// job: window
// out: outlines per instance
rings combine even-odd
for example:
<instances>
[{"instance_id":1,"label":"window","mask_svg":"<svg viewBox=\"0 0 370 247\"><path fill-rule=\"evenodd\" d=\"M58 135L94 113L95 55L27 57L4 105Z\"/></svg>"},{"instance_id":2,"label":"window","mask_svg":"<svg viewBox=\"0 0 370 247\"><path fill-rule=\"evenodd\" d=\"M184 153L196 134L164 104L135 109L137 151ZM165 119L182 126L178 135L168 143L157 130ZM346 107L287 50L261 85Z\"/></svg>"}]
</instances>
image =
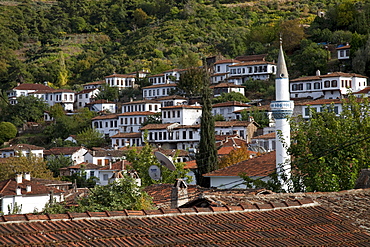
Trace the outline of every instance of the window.
<instances>
[{"instance_id":1,"label":"window","mask_svg":"<svg viewBox=\"0 0 370 247\"><path fill-rule=\"evenodd\" d=\"M102 165L102 161L103 160L99 159L97 160L97 164L101 166Z\"/></svg>"},{"instance_id":2,"label":"window","mask_svg":"<svg viewBox=\"0 0 370 247\"><path fill-rule=\"evenodd\" d=\"M157 133L159 134L159 140L162 140L162 132Z\"/></svg>"},{"instance_id":3,"label":"window","mask_svg":"<svg viewBox=\"0 0 370 247\"><path fill-rule=\"evenodd\" d=\"M309 108L307 106L305 109L305 116L309 116Z\"/></svg>"},{"instance_id":4,"label":"window","mask_svg":"<svg viewBox=\"0 0 370 247\"><path fill-rule=\"evenodd\" d=\"M95 176L95 172L94 171L90 171L90 177L91 177Z\"/></svg>"},{"instance_id":5,"label":"window","mask_svg":"<svg viewBox=\"0 0 370 247\"><path fill-rule=\"evenodd\" d=\"M175 111L172 111L172 117L175 118Z\"/></svg>"},{"instance_id":6,"label":"window","mask_svg":"<svg viewBox=\"0 0 370 247\"><path fill-rule=\"evenodd\" d=\"M163 140L166 140L167 138L167 132L163 132Z\"/></svg>"},{"instance_id":7,"label":"window","mask_svg":"<svg viewBox=\"0 0 370 247\"><path fill-rule=\"evenodd\" d=\"M180 118L180 110L178 110L177 113L177 117Z\"/></svg>"},{"instance_id":8,"label":"window","mask_svg":"<svg viewBox=\"0 0 370 247\"><path fill-rule=\"evenodd\" d=\"M149 105L149 111L152 111L152 105Z\"/></svg>"},{"instance_id":9,"label":"window","mask_svg":"<svg viewBox=\"0 0 370 247\"><path fill-rule=\"evenodd\" d=\"M217 72L220 72L220 66L218 64L217 68Z\"/></svg>"},{"instance_id":10,"label":"window","mask_svg":"<svg viewBox=\"0 0 370 247\"><path fill-rule=\"evenodd\" d=\"M85 94L85 98L88 98L88 94Z\"/></svg>"},{"instance_id":11,"label":"window","mask_svg":"<svg viewBox=\"0 0 370 247\"><path fill-rule=\"evenodd\" d=\"M183 137L181 138L186 139L186 131L183 131Z\"/></svg>"},{"instance_id":12,"label":"window","mask_svg":"<svg viewBox=\"0 0 370 247\"><path fill-rule=\"evenodd\" d=\"M292 84L292 91L297 91L297 84Z\"/></svg>"},{"instance_id":13,"label":"window","mask_svg":"<svg viewBox=\"0 0 370 247\"><path fill-rule=\"evenodd\" d=\"M338 106L335 106L334 108L334 112L337 114L339 114L339 110Z\"/></svg>"},{"instance_id":14,"label":"window","mask_svg":"<svg viewBox=\"0 0 370 247\"><path fill-rule=\"evenodd\" d=\"M189 131L189 139L193 139L193 131Z\"/></svg>"},{"instance_id":15,"label":"window","mask_svg":"<svg viewBox=\"0 0 370 247\"><path fill-rule=\"evenodd\" d=\"M307 83L306 86L306 90L311 90L311 83Z\"/></svg>"},{"instance_id":16,"label":"window","mask_svg":"<svg viewBox=\"0 0 370 247\"><path fill-rule=\"evenodd\" d=\"M179 140L179 131L176 131L175 135L176 133L176 140Z\"/></svg>"},{"instance_id":17,"label":"window","mask_svg":"<svg viewBox=\"0 0 370 247\"><path fill-rule=\"evenodd\" d=\"M330 81L326 80L325 82L324 80L324 87L326 88L330 87Z\"/></svg>"},{"instance_id":18,"label":"window","mask_svg":"<svg viewBox=\"0 0 370 247\"><path fill-rule=\"evenodd\" d=\"M321 86L319 82L315 82L314 85L314 89L321 89Z\"/></svg>"},{"instance_id":19,"label":"window","mask_svg":"<svg viewBox=\"0 0 370 247\"><path fill-rule=\"evenodd\" d=\"M165 95L166 94L166 90L164 89L162 89L162 95Z\"/></svg>"},{"instance_id":20,"label":"window","mask_svg":"<svg viewBox=\"0 0 370 247\"><path fill-rule=\"evenodd\" d=\"M332 82L331 80L331 87L337 87L337 80L333 80Z\"/></svg>"},{"instance_id":21,"label":"window","mask_svg":"<svg viewBox=\"0 0 370 247\"><path fill-rule=\"evenodd\" d=\"M163 118L166 118L166 111L163 111Z\"/></svg>"},{"instance_id":22,"label":"window","mask_svg":"<svg viewBox=\"0 0 370 247\"><path fill-rule=\"evenodd\" d=\"M157 111L158 111L158 105L154 105L154 110Z\"/></svg>"},{"instance_id":23,"label":"window","mask_svg":"<svg viewBox=\"0 0 370 247\"><path fill-rule=\"evenodd\" d=\"M125 119L125 123L127 126L128 122L128 119L126 117Z\"/></svg>"}]
</instances>

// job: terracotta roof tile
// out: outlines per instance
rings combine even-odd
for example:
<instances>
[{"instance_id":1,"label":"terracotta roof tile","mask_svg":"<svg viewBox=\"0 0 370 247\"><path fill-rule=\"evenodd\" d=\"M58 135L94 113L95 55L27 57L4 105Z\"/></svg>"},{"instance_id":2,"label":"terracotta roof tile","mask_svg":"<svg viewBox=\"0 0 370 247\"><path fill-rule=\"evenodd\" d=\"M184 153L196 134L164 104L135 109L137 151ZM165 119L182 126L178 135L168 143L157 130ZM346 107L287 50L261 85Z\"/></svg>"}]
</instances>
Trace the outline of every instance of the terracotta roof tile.
<instances>
[{"instance_id":1,"label":"terracotta roof tile","mask_svg":"<svg viewBox=\"0 0 370 247\"><path fill-rule=\"evenodd\" d=\"M117 119L119 114L105 114L107 115L103 115L92 118L92 120L97 120L112 119Z\"/></svg>"},{"instance_id":2,"label":"terracotta roof tile","mask_svg":"<svg viewBox=\"0 0 370 247\"><path fill-rule=\"evenodd\" d=\"M225 147L224 146L222 147L221 148L217 150L217 154L220 155L225 155L229 154L232 150L236 150L237 149L233 146L229 146Z\"/></svg>"},{"instance_id":3,"label":"terracotta roof tile","mask_svg":"<svg viewBox=\"0 0 370 247\"><path fill-rule=\"evenodd\" d=\"M155 99L156 101L167 100L182 99L186 100L187 98L177 95L170 95L168 96L160 97Z\"/></svg>"},{"instance_id":4,"label":"terracotta roof tile","mask_svg":"<svg viewBox=\"0 0 370 247\"><path fill-rule=\"evenodd\" d=\"M49 194L52 190L55 194L59 194L64 192L64 191L51 187L46 186L31 180L31 181L23 179L22 178L22 183L17 183L15 179L10 179L6 180L0 181L0 194L4 195L5 196L11 196L16 195L16 189L19 188L21 189L21 194L24 195L32 195ZM27 192L27 186L31 186L31 191Z\"/></svg>"},{"instance_id":5,"label":"terracotta roof tile","mask_svg":"<svg viewBox=\"0 0 370 247\"><path fill-rule=\"evenodd\" d=\"M23 83L25 84L20 84L20 85L14 88L14 89L19 90L53 90L53 89L49 87L42 84L31 84Z\"/></svg>"},{"instance_id":6,"label":"terracotta roof tile","mask_svg":"<svg viewBox=\"0 0 370 247\"><path fill-rule=\"evenodd\" d=\"M273 151L254 158L243 161L225 168L214 171L203 175L203 176L210 177L216 176L227 177L229 176L236 177L240 176L240 174L244 173L248 176L268 176L274 171L276 166L275 162L276 158L276 153L277 152Z\"/></svg>"},{"instance_id":7,"label":"terracotta roof tile","mask_svg":"<svg viewBox=\"0 0 370 247\"><path fill-rule=\"evenodd\" d=\"M196 105L178 105L174 106L168 106L160 108L163 110L170 109L180 109L178 108L183 109L202 109L202 106Z\"/></svg>"},{"instance_id":8,"label":"terracotta roof tile","mask_svg":"<svg viewBox=\"0 0 370 247\"><path fill-rule=\"evenodd\" d=\"M86 105L90 105L103 104L115 104L115 102L110 101L102 99L97 99L99 100L96 100L86 104Z\"/></svg>"},{"instance_id":9,"label":"terracotta roof tile","mask_svg":"<svg viewBox=\"0 0 370 247\"><path fill-rule=\"evenodd\" d=\"M131 133L118 133L110 137L113 138L141 138L141 133L139 132L135 132Z\"/></svg>"},{"instance_id":10,"label":"terracotta roof tile","mask_svg":"<svg viewBox=\"0 0 370 247\"><path fill-rule=\"evenodd\" d=\"M84 163L77 164L72 166L66 167L69 169L80 169L82 168L91 170L89 169L100 169L101 167L100 165L96 165L91 163L82 162Z\"/></svg>"},{"instance_id":11,"label":"terracotta roof tile","mask_svg":"<svg viewBox=\"0 0 370 247\"><path fill-rule=\"evenodd\" d=\"M76 152L83 148L78 146L76 147L55 147L48 150L45 150L44 153L46 155L71 155ZM88 151L87 148L86 151Z\"/></svg>"},{"instance_id":12,"label":"terracotta roof tile","mask_svg":"<svg viewBox=\"0 0 370 247\"><path fill-rule=\"evenodd\" d=\"M187 165L184 166L184 169L196 169L197 167L197 165L196 160L190 160L192 161L183 162Z\"/></svg>"},{"instance_id":13,"label":"terracotta roof tile","mask_svg":"<svg viewBox=\"0 0 370 247\"><path fill-rule=\"evenodd\" d=\"M159 84L143 87L142 89L158 88L165 87L177 87L177 84L175 83L170 83L168 84Z\"/></svg>"},{"instance_id":14,"label":"terracotta roof tile","mask_svg":"<svg viewBox=\"0 0 370 247\"><path fill-rule=\"evenodd\" d=\"M212 85L209 87L213 89L214 88L245 88L245 86L236 85L233 83L227 83L223 82L215 85Z\"/></svg>"},{"instance_id":15,"label":"terracotta roof tile","mask_svg":"<svg viewBox=\"0 0 370 247\"><path fill-rule=\"evenodd\" d=\"M138 104L153 103L158 103L156 104L160 103L158 101L153 99L154 100L143 100L133 101L122 103L122 105L133 105Z\"/></svg>"},{"instance_id":16,"label":"terracotta roof tile","mask_svg":"<svg viewBox=\"0 0 370 247\"><path fill-rule=\"evenodd\" d=\"M45 148L33 145L27 144L17 144L12 146L11 146L0 149L0 153L2 151L15 151L32 150L44 150Z\"/></svg>"},{"instance_id":17,"label":"terracotta roof tile","mask_svg":"<svg viewBox=\"0 0 370 247\"><path fill-rule=\"evenodd\" d=\"M99 85L107 83L104 81L106 80L102 80L100 81L96 81L84 84L83 85L83 86L92 85Z\"/></svg>"},{"instance_id":18,"label":"terracotta roof tile","mask_svg":"<svg viewBox=\"0 0 370 247\"><path fill-rule=\"evenodd\" d=\"M231 65L228 66L230 67L244 66L259 65L270 64L275 65L275 63L264 61L251 61L247 62L242 62L237 64Z\"/></svg>"},{"instance_id":19,"label":"terracotta roof tile","mask_svg":"<svg viewBox=\"0 0 370 247\"><path fill-rule=\"evenodd\" d=\"M114 77L121 78L134 78L137 76L130 74L111 74L113 75L105 76L105 78L116 78Z\"/></svg>"},{"instance_id":20,"label":"terracotta roof tile","mask_svg":"<svg viewBox=\"0 0 370 247\"><path fill-rule=\"evenodd\" d=\"M240 63L240 61L233 59L225 59L223 60L219 60L214 63L214 64L218 64L233 63Z\"/></svg>"},{"instance_id":21,"label":"terracotta roof tile","mask_svg":"<svg viewBox=\"0 0 370 247\"><path fill-rule=\"evenodd\" d=\"M275 139L276 137L276 133L274 132L269 133L267 134L254 137L251 139Z\"/></svg>"}]
</instances>

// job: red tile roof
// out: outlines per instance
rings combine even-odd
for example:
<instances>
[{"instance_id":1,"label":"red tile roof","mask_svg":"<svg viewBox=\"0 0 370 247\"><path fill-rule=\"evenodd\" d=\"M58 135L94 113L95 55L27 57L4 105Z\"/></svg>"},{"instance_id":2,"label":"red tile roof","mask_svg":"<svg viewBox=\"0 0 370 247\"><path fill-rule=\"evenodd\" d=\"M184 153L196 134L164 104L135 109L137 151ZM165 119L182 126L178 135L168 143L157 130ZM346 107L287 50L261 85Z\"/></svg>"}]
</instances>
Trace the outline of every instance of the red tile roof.
<instances>
[{"instance_id":1,"label":"red tile roof","mask_svg":"<svg viewBox=\"0 0 370 247\"><path fill-rule=\"evenodd\" d=\"M107 83L103 80L99 81L96 81L84 84L83 85L83 86L92 85L99 85Z\"/></svg>"},{"instance_id":2,"label":"red tile roof","mask_svg":"<svg viewBox=\"0 0 370 247\"><path fill-rule=\"evenodd\" d=\"M17 195L16 192L17 187L21 188L21 194L24 195L42 195L49 194L51 190L54 194L59 194L64 192L64 191L51 187L46 186L34 181L24 180L26 179L22 178L22 183L17 183L15 179L13 179L15 178L11 179L0 181L0 195L7 196L13 196ZM27 193L27 186L31 186L31 191Z\"/></svg>"},{"instance_id":3,"label":"red tile roof","mask_svg":"<svg viewBox=\"0 0 370 247\"><path fill-rule=\"evenodd\" d=\"M164 129L173 124L174 123L167 123L165 124L149 124L141 128L141 130L146 130L146 129L150 130L154 129L152 130L157 129Z\"/></svg>"},{"instance_id":4,"label":"red tile roof","mask_svg":"<svg viewBox=\"0 0 370 247\"><path fill-rule=\"evenodd\" d=\"M244 173L248 176L256 176L258 177L267 176L274 172L276 165L276 153L277 152L273 151L254 158L243 161L225 168L220 169L203 175L203 176L208 177L236 177L240 176L240 174Z\"/></svg>"},{"instance_id":5,"label":"red tile roof","mask_svg":"<svg viewBox=\"0 0 370 247\"><path fill-rule=\"evenodd\" d=\"M177 84L175 83L170 83L168 84L159 84L143 87L142 89L158 88L165 87L177 87Z\"/></svg>"},{"instance_id":6,"label":"red tile roof","mask_svg":"<svg viewBox=\"0 0 370 247\"><path fill-rule=\"evenodd\" d=\"M354 94L368 94L370 91L370 87L367 87L357 92L352 93Z\"/></svg>"},{"instance_id":7,"label":"red tile roof","mask_svg":"<svg viewBox=\"0 0 370 247\"><path fill-rule=\"evenodd\" d=\"M14 145L0 149L0 151L15 151L32 150L43 150L46 148L35 146L36 145L24 144L17 144L15 145Z\"/></svg>"},{"instance_id":8,"label":"red tile roof","mask_svg":"<svg viewBox=\"0 0 370 247\"><path fill-rule=\"evenodd\" d=\"M140 104L151 103L155 103L159 104L160 103L156 100L139 100L137 101L133 101L122 103L122 105L131 105Z\"/></svg>"},{"instance_id":9,"label":"red tile roof","mask_svg":"<svg viewBox=\"0 0 370 247\"><path fill-rule=\"evenodd\" d=\"M190 160L192 161L183 162L187 165L184 166L184 169L196 169L197 167L197 165L196 160Z\"/></svg>"},{"instance_id":10,"label":"red tile roof","mask_svg":"<svg viewBox=\"0 0 370 247\"><path fill-rule=\"evenodd\" d=\"M103 167L99 168L99 170L126 170L126 167L132 163L126 160L120 160L122 161L118 161L110 165L107 165Z\"/></svg>"},{"instance_id":11,"label":"red tile roof","mask_svg":"<svg viewBox=\"0 0 370 247\"><path fill-rule=\"evenodd\" d=\"M103 104L115 104L114 102L102 99L98 99L100 100L93 101L89 103L85 104L88 105Z\"/></svg>"},{"instance_id":12,"label":"red tile roof","mask_svg":"<svg viewBox=\"0 0 370 247\"><path fill-rule=\"evenodd\" d=\"M276 133L274 132L269 133L267 134L254 137L251 139L275 139L276 137Z\"/></svg>"},{"instance_id":13,"label":"red tile roof","mask_svg":"<svg viewBox=\"0 0 370 247\"><path fill-rule=\"evenodd\" d=\"M366 78L368 77L359 74L351 73L338 72L334 72L332 73L323 75L315 76L310 76L302 77L290 80L290 82L308 81L311 81L316 80L314 81L320 80L323 78L340 77L355 77Z\"/></svg>"},{"instance_id":14,"label":"red tile roof","mask_svg":"<svg viewBox=\"0 0 370 247\"><path fill-rule=\"evenodd\" d=\"M92 118L92 120L97 120L112 119L116 119L118 118L118 114L105 114L107 115L103 115Z\"/></svg>"},{"instance_id":15,"label":"red tile roof","mask_svg":"<svg viewBox=\"0 0 370 247\"><path fill-rule=\"evenodd\" d=\"M141 138L141 133L139 132L135 132L131 133L118 133L110 137L113 138Z\"/></svg>"},{"instance_id":16,"label":"red tile roof","mask_svg":"<svg viewBox=\"0 0 370 247\"><path fill-rule=\"evenodd\" d=\"M231 65L228 66L230 67L245 66L257 65L261 65L270 64L275 65L275 63L263 61L249 61L247 62L242 62L237 64Z\"/></svg>"},{"instance_id":17,"label":"red tile roof","mask_svg":"<svg viewBox=\"0 0 370 247\"><path fill-rule=\"evenodd\" d=\"M240 61L233 59L226 59L224 60L219 60L214 63L214 64L218 64L233 63L240 63Z\"/></svg>"},{"instance_id":18,"label":"red tile roof","mask_svg":"<svg viewBox=\"0 0 370 247\"><path fill-rule=\"evenodd\" d=\"M221 148L217 150L217 154L220 155L225 155L229 154L232 150L236 150L236 148L232 146L225 146L221 147Z\"/></svg>"},{"instance_id":19,"label":"red tile roof","mask_svg":"<svg viewBox=\"0 0 370 247\"><path fill-rule=\"evenodd\" d=\"M75 94L83 94L92 92L98 89L96 88L93 88L89 89L85 89Z\"/></svg>"},{"instance_id":20,"label":"red tile roof","mask_svg":"<svg viewBox=\"0 0 370 247\"><path fill-rule=\"evenodd\" d=\"M82 169L80 168L92 170L96 169L100 169L102 166L90 163L83 162L83 163L78 164L71 166L67 167L67 169Z\"/></svg>"},{"instance_id":21,"label":"red tile roof","mask_svg":"<svg viewBox=\"0 0 370 247\"><path fill-rule=\"evenodd\" d=\"M23 83L25 84L20 84L20 85L12 89L21 90L53 90L53 89L49 87L42 84L31 84Z\"/></svg>"},{"instance_id":22,"label":"red tile roof","mask_svg":"<svg viewBox=\"0 0 370 247\"><path fill-rule=\"evenodd\" d=\"M182 99L186 100L187 98L177 95L170 95L168 96L160 97L155 99L156 101L167 100Z\"/></svg>"},{"instance_id":23,"label":"red tile roof","mask_svg":"<svg viewBox=\"0 0 370 247\"><path fill-rule=\"evenodd\" d=\"M114 77L121 78L135 78L136 76L137 75L123 74L111 74L113 75L105 76L105 78L116 78Z\"/></svg>"},{"instance_id":24,"label":"red tile roof","mask_svg":"<svg viewBox=\"0 0 370 247\"><path fill-rule=\"evenodd\" d=\"M218 83L220 84L212 85L211 84L210 88L245 88L245 86L236 85L233 83Z\"/></svg>"},{"instance_id":25,"label":"red tile roof","mask_svg":"<svg viewBox=\"0 0 370 247\"><path fill-rule=\"evenodd\" d=\"M370 242L370 236L362 231L345 218L339 216L320 206L309 199L302 199L270 204L245 203L239 206L197 208L161 209L157 210L94 212L40 215L5 215L0 217L0 242L4 245L39 245L50 246L55 245L70 246L74 245L85 246L198 246L206 245L219 246L367 246Z\"/></svg>"},{"instance_id":26,"label":"red tile roof","mask_svg":"<svg viewBox=\"0 0 370 247\"><path fill-rule=\"evenodd\" d=\"M71 155L83 148L78 146L76 147L58 147L52 148L48 150L45 150L44 153L46 155ZM86 151L88 151L87 148Z\"/></svg>"},{"instance_id":27,"label":"red tile roof","mask_svg":"<svg viewBox=\"0 0 370 247\"><path fill-rule=\"evenodd\" d=\"M237 101L231 101L227 102L224 102L215 104L212 106L213 108L216 107L221 107L236 106L247 107L251 107L251 105Z\"/></svg>"}]
</instances>

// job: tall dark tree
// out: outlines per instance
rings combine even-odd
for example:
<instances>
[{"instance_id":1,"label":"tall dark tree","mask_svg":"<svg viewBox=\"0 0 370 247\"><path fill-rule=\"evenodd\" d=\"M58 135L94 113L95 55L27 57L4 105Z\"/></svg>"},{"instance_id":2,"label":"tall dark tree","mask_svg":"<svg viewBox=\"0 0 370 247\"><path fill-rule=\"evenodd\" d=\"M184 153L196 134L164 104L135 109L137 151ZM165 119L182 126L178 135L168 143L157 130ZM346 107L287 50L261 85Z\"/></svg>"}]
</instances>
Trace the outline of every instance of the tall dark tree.
<instances>
[{"instance_id":1,"label":"tall dark tree","mask_svg":"<svg viewBox=\"0 0 370 247\"><path fill-rule=\"evenodd\" d=\"M198 168L195 173L197 184L203 187L210 187L210 179L203 177L203 174L216 170L218 167L217 152L215 144L215 127L214 118L212 114L212 97L213 93L209 86L210 86L210 78L209 74L207 70L203 70L199 72L201 72L200 81L197 82L203 85L202 98L203 107L202 108L202 112L200 132L200 136L199 151L196 156L196 161Z\"/></svg>"}]
</instances>

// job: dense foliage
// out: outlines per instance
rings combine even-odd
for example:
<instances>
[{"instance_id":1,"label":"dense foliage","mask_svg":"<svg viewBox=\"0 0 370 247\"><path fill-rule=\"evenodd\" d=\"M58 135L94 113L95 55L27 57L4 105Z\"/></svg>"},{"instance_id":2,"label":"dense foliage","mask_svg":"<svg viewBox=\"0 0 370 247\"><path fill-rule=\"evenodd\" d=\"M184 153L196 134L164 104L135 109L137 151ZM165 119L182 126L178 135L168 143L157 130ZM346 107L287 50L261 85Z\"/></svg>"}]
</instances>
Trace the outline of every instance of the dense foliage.
<instances>
[{"instance_id":1,"label":"dense foliage","mask_svg":"<svg viewBox=\"0 0 370 247\"><path fill-rule=\"evenodd\" d=\"M171 68L187 68L200 65L205 57L220 54L231 58L247 54L268 54L268 61L276 60L277 48L276 43L279 32L286 41L285 48L289 56L289 69L291 76L298 76L302 74L313 74L318 68L324 72L330 68L352 70L352 64L346 64L346 68L334 62L327 68L325 55L329 48L333 52L336 45L351 42L354 59L362 54L355 51L367 48L368 31L370 26L370 3L366 1L343 0L339 1L280 1L270 0L249 2L242 2L230 0L206 1L194 0L180 1L148 0L115 1L111 0L92 1L88 0L75 1L71 0L43 1L16 0L0 2L0 36L2 41L0 45L0 89L6 90L13 87L18 83L40 83L47 82L56 87L79 88L75 85L98 80L114 72L125 73L143 69L155 74ZM369 64L366 60L359 68L353 67L354 71L369 73ZM318 59L317 65L306 68L300 63L307 60ZM324 13L323 17L316 17L320 10ZM328 46L316 45L325 42Z\"/></svg>"},{"instance_id":2,"label":"dense foliage","mask_svg":"<svg viewBox=\"0 0 370 247\"><path fill-rule=\"evenodd\" d=\"M311 117L308 121L301 118L293 119L291 124L292 130L292 144L288 152L292 155L292 165L294 181L294 190L319 191L334 191L352 189L361 169L369 168L368 156L369 158L370 132L370 106L368 98L360 99L356 99L353 95L348 99L344 100L343 111L337 116L332 105L325 106L322 112L318 112L311 110Z\"/></svg>"}]
</instances>

